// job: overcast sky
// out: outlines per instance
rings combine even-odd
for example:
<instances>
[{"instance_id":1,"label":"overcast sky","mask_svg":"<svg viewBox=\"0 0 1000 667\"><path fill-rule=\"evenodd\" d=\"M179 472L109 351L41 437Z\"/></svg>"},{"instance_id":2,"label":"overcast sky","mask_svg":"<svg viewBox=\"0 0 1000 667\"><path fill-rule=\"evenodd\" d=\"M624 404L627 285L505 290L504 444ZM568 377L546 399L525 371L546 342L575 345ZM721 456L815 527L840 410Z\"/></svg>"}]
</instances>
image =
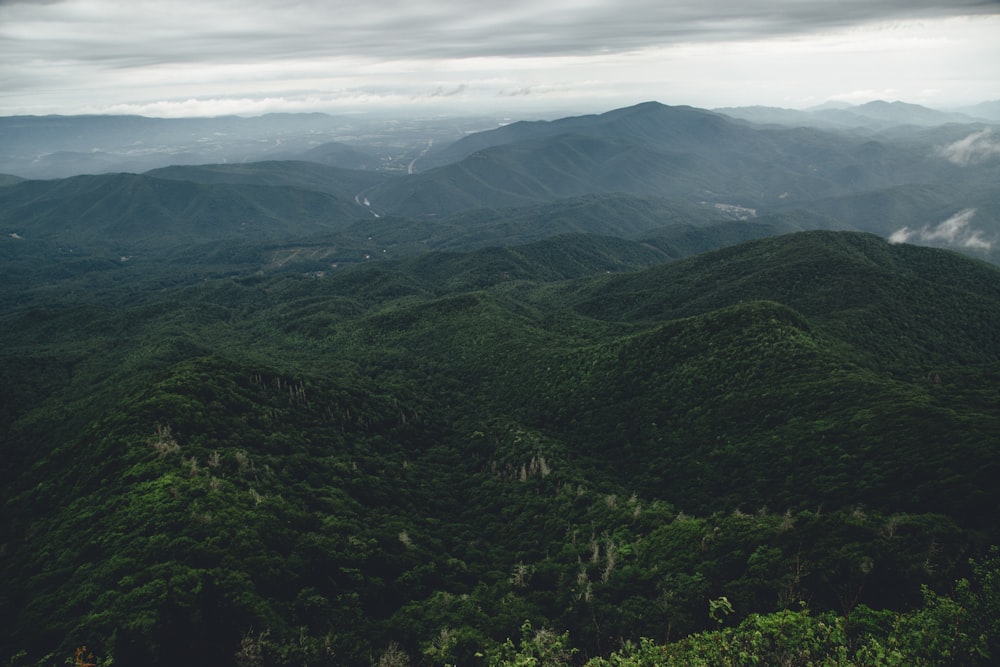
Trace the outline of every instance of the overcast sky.
<instances>
[{"instance_id":1,"label":"overcast sky","mask_svg":"<svg viewBox=\"0 0 1000 667\"><path fill-rule=\"evenodd\" d=\"M0 0L0 115L63 113L134 113L156 116L258 114L275 111L365 111L388 110L482 112L600 111L648 100L710 108L754 104L803 108L833 100L858 103L874 99L901 100L942 108L1000 99L1000 0L327 0Z\"/></svg>"}]
</instances>

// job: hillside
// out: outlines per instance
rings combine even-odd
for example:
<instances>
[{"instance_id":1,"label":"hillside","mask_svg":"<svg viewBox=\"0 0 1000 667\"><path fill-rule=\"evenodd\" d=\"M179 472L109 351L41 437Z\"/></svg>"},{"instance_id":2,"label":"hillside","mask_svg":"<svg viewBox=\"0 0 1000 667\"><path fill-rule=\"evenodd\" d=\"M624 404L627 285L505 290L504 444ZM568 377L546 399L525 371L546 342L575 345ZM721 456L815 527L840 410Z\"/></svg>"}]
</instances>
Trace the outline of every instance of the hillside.
<instances>
[{"instance_id":1,"label":"hillside","mask_svg":"<svg viewBox=\"0 0 1000 667\"><path fill-rule=\"evenodd\" d=\"M995 192L997 160L987 158L973 166L956 158L960 148L986 131L981 141L988 143L988 129L976 124L920 128L900 125L883 134L804 127L755 125L703 110L649 103L594 116L583 116L545 122L516 123L469 136L423 159L421 173L387 180L366 193L376 212L414 217L437 216L477 207L530 206L565 198L600 193L624 193L758 209L807 208L818 199L856 196L911 185L960 187L948 204L957 205L965 198ZM840 220L844 224L863 231L872 231L863 217Z\"/></svg>"},{"instance_id":2,"label":"hillside","mask_svg":"<svg viewBox=\"0 0 1000 667\"><path fill-rule=\"evenodd\" d=\"M330 234L342 221L392 220L374 226L408 242L395 248L407 253L445 247L456 249L532 242L562 232L651 239L658 227L780 215L814 223L775 226L772 233L812 228L855 230L959 251L997 263L1000 234L1000 176L994 124L901 103L872 103L848 109L799 112L811 118L833 111L871 120L870 124L771 123L766 109L750 110L747 120L708 110L650 102L599 114L497 125L488 119L435 119L390 123L374 118L339 119L317 115L280 115L251 119L194 119L176 121L122 117L118 136L112 118L0 118L11 165L30 165L39 155L73 174L72 160L136 159L118 168L139 171L146 151L152 151L158 164L174 164L143 173L143 177L215 187L159 186L156 202L122 204L145 187L127 186L93 211L117 216L126 215L173 219L187 206L209 231L208 218L220 211L220 230L231 226L230 211L259 223L246 241ZM23 235L24 225L40 213L23 208L23 194L50 189L70 198L83 181L68 179L29 186L8 178L0 218L3 233ZM85 220L94 203L84 198L43 212L57 226L63 218ZM339 255L340 261L372 254L366 244L371 233L337 241L359 253ZM764 228L730 229L732 241L760 236ZM198 210L204 196L218 201ZM188 224L191 242L203 240ZM203 151L198 156L176 153L190 149ZM119 173L99 177L122 180Z\"/></svg>"},{"instance_id":3,"label":"hillside","mask_svg":"<svg viewBox=\"0 0 1000 667\"><path fill-rule=\"evenodd\" d=\"M705 613L707 602L726 595L737 622L791 607L874 619L867 633L882 638L894 615L921 610L921 584L943 593L998 541L997 475L1000 276L996 267L946 251L888 243L874 236L847 232L809 232L756 240L663 265L664 251L645 243L574 234L506 248L426 253L329 271L239 273L151 283L109 282L68 302L47 299L43 285L25 305L4 286L0 431L6 460L2 489L3 654L26 651L28 665L61 660L82 644L123 664L242 665L255 657L276 664L365 664L395 647L418 664L479 664L525 624L568 632L580 662L619 650L624 639L680 637L717 626Z\"/></svg>"},{"instance_id":4,"label":"hillside","mask_svg":"<svg viewBox=\"0 0 1000 667\"><path fill-rule=\"evenodd\" d=\"M0 227L24 240L56 241L66 247L78 246L111 248L123 252L163 248L190 242L243 237L258 240L297 236L323 228L332 229L366 215L364 207L332 195L299 188L240 184L199 184L189 180L176 181L131 174L82 176L52 181L25 181L0 189Z\"/></svg>"},{"instance_id":5,"label":"hillside","mask_svg":"<svg viewBox=\"0 0 1000 667\"><path fill-rule=\"evenodd\" d=\"M214 164L194 166L173 166L149 171L143 174L154 178L193 182L203 184L236 184L278 187L289 187L325 193L352 202L357 194L384 180L385 175L369 171L342 168L305 161L263 161L235 165L227 164Z\"/></svg>"}]
</instances>

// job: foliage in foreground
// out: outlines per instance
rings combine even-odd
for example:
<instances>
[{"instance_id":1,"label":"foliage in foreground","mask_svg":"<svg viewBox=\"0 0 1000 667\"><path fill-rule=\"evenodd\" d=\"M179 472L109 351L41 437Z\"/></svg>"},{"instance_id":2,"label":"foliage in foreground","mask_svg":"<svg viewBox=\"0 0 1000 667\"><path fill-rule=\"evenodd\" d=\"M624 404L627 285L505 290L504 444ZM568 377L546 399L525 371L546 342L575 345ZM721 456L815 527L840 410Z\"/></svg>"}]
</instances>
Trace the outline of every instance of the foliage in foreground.
<instances>
[{"instance_id":1,"label":"foliage in foreground","mask_svg":"<svg viewBox=\"0 0 1000 667\"><path fill-rule=\"evenodd\" d=\"M787 609L768 614L751 614L735 627L721 627L733 609L725 596L708 601L709 616L720 625L719 629L697 633L674 643L659 644L645 637L638 642L626 641L621 649L606 657L596 657L586 661L586 667L755 667L760 665L798 667L932 667L942 665L990 665L1000 653L1000 552L995 549L983 563L973 563L973 576L957 582L951 595L944 597L924 588L924 605L908 613L877 611L861 605L845 617L832 612L813 614L806 608L796 611ZM568 632L560 635L548 629L536 630L526 621L518 645L509 639L481 656L489 667L541 667L573 664L577 652L571 645Z\"/></svg>"}]
</instances>

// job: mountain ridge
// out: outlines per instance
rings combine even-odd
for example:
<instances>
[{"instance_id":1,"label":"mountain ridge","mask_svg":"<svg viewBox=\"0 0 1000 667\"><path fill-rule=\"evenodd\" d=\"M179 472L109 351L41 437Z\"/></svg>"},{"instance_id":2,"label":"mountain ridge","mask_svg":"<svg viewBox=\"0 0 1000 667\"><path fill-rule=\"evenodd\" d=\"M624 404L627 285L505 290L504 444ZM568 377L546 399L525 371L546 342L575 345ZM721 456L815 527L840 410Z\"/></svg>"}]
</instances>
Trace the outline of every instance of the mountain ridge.
<instances>
[{"instance_id":1,"label":"mountain ridge","mask_svg":"<svg viewBox=\"0 0 1000 667\"><path fill-rule=\"evenodd\" d=\"M203 185L188 181L167 180L132 174L79 176L57 181L25 181L0 189L0 224L23 239L56 239L65 244L103 245L125 249L186 243L192 235L207 239L251 235L259 239L287 236L303 224L338 225L365 215L364 207L315 191L268 186L215 184Z\"/></svg>"}]
</instances>

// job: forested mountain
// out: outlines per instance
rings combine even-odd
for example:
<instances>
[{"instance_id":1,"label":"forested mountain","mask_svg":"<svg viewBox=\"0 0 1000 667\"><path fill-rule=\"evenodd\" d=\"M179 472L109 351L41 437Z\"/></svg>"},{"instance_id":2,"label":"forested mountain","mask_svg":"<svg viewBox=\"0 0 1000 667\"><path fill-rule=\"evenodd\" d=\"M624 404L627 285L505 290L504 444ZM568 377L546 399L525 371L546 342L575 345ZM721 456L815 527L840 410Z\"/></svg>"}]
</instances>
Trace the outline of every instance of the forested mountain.
<instances>
[{"instance_id":1,"label":"forested mountain","mask_svg":"<svg viewBox=\"0 0 1000 667\"><path fill-rule=\"evenodd\" d=\"M818 232L761 240L635 273L606 273L612 245L567 238L503 252L427 254L401 262L380 262L320 278L292 274L211 280L130 298L126 306L99 293L70 307L7 309L4 315L5 579L5 650L39 656L83 644L123 662L231 664L248 642L275 660L358 664L391 644L432 664L439 638L442 659L471 662L476 651L517 632L524 619L566 630L585 658L615 649L622 638L678 636L707 627L706 600L725 594L740 618L806 600L813 609L848 613L858 605L904 610L918 602L921 583L944 587L997 533L994 495L1000 275L995 268L942 251L890 245L872 236Z\"/></svg>"},{"instance_id":2,"label":"forested mountain","mask_svg":"<svg viewBox=\"0 0 1000 667\"><path fill-rule=\"evenodd\" d=\"M149 171L144 175L156 178L207 184L237 184L259 186L288 187L317 191L350 201L360 192L384 180L386 175L370 171L340 168L309 161L265 161L240 164L216 164L189 166L173 166ZM357 215L361 215L363 211L353 211Z\"/></svg>"},{"instance_id":3,"label":"forested mountain","mask_svg":"<svg viewBox=\"0 0 1000 667\"><path fill-rule=\"evenodd\" d=\"M58 241L65 246L101 246L125 253L186 243L192 239L209 240L242 236L260 240L298 235L305 229L312 231L333 228L364 214L361 206L310 190L261 186L223 185L202 185L191 182L156 179L139 175L80 176L56 181L27 181L0 189L0 223L20 240Z\"/></svg>"},{"instance_id":4,"label":"forested mountain","mask_svg":"<svg viewBox=\"0 0 1000 667\"><path fill-rule=\"evenodd\" d=\"M318 153L284 151L295 160L167 168L151 171L148 176L210 184L265 185L315 190L363 208L344 212L359 219L388 216L437 220L476 209L509 209L561 204L564 200L599 195L662 199L759 215L791 210L807 210L833 219L833 226L890 236L900 231L903 239L964 250L995 261L993 248L1000 232L1000 161L994 127L980 122L943 122L960 118L901 103L871 103L851 112L881 113L886 119L883 127L852 129L757 125L706 110L646 103L601 114L546 121L519 122L468 135L456 142L419 141L416 126L407 126L396 146L384 137L372 136L373 146L319 143L312 150L356 151L359 161L380 163L366 170L340 168L359 164L357 160L320 166L328 160ZM18 150L27 152L39 119L22 119L32 131L10 133ZM252 127L276 126L278 134L293 134L291 117L262 120ZM321 120L309 116L298 131L322 142ZM964 221L965 235L938 227L965 211L973 212ZM108 121L87 120L102 131L82 136L107 143ZM904 120L913 115L942 121L933 125L909 125ZM68 119L49 119L56 127L71 126ZM436 138L447 132L434 129Z\"/></svg>"},{"instance_id":5,"label":"forested mountain","mask_svg":"<svg viewBox=\"0 0 1000 667\"><path fill-rule=\"evenodd\" d=\"M993 664L1000 652L1000 527L995 510L1000 501L1000 272L993 260L1000 203L990 129L979 125L849 132L759 126L688 107L647 104L599 115L508 125L441 148L408 152L405 169L348 169L300 159L192 166L51 180L4 179L0 192L0 571L0 657L10 664L232 665L797 664L892 665Z\"/></svg>"},{"instance_id":6,"label":"forested mountain","mask_svg":"<svg viewBox=\"0 0 1000 667\"><path fill-rule=\"evenodd\" d=\"M1000 231L1000 209L997 204L1000 163L991 127L980 124L929 127L893 126L878 133L829 130L805 127L756 126L708 111L649 103L604 114L549 122L517 123L466 138L421 161L425 171L405 178L388 179L365 193L375 212L413 217L439 216L478 207L521 207L598 193L628 193L765 212L792 208L812 210L835 218L842 227L888 235L904 227L924 230L924 241L988 252ZM919 217L880 217L879 211L866 208L866 199L880 197L891 202L920 190L934 193L933 206L919 210ZM985 243L964 244L970 239L935 233L937 226L963 210L974 210ZM449 163L427 170L437 160Z\"/></svg>"}]
</instances>

